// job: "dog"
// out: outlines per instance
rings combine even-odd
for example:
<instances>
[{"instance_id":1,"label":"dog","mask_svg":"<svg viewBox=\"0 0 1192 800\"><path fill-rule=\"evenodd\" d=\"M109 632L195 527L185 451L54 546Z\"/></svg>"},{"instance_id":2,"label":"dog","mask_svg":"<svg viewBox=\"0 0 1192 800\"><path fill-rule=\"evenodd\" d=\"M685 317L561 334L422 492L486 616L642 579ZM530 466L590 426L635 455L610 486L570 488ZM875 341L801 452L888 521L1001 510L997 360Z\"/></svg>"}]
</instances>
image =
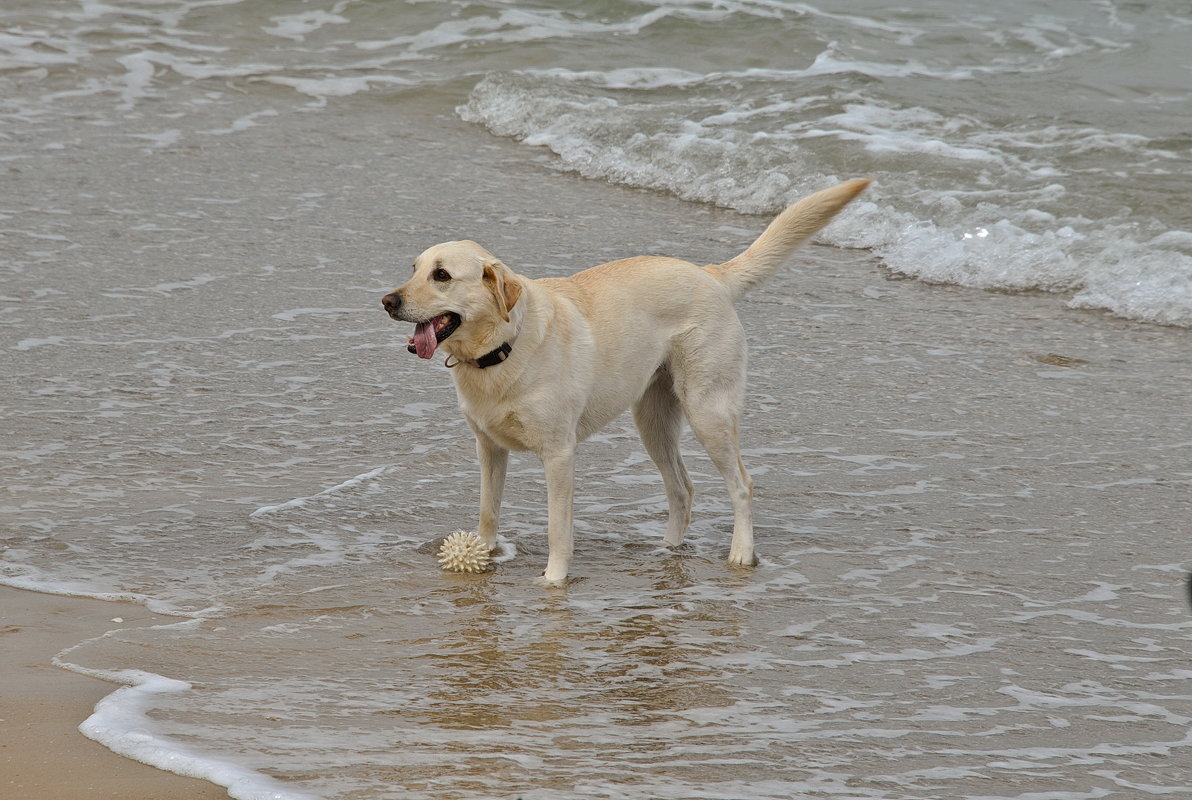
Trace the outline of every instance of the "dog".
<instances>
[{"instance_id":1,"label":"dog","mask_svg":"<svg viewBox=\"0 0 1192 800\"><path fill-rule=\"evenodd\" d=\"M685 418L726 482L735 515L728 560L731 565L755 565L752 523L752 482L740 458L739 436L746 378L746 336L732 303L776 271L796 247L812 236L870 183L860 178L814 193L782 212L746 250L725 263L700 267L686 261L658 256L635 257L606 263L563 278L531 279L516 273L473 240L435 244L416 258L412 277L381 300L391 319L416 325L407 349L425 360L442 350L452 371L459 405L474 433L481 472L478 536L495 549L509 451L533 451L544 465L548 494L548 558L541 581L548 586L565 585L573 552L574 469L577 445L630 408L645 448L661 472L669 507L664 544L677 547L691 519L693 487L681 459L679 440Z\"/></svg>"}]
</instances>

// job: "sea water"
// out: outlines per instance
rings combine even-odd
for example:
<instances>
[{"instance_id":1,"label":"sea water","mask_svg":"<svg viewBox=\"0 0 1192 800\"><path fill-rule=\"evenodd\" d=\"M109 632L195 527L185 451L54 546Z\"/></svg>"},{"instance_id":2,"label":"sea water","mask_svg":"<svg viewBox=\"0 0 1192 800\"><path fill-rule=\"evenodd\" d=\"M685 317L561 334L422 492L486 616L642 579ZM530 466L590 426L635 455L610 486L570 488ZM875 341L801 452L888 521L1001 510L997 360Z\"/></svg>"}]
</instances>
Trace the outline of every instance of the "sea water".
<instances>
[{"instance_id":1,"label":"sea water","mask_svg":"<svg viewBox=\"0 0 1192 800\"><path fill-rule=\"evenodd\" d=\"M45 121L87 93L108 98L113 122L150 98L188 96L174 125L142 136L156 147L270 123L282 110L264 107L219 129L186 129L218 99L203 96L231 84L246 92L266 83L293 88L292 101L336 111L336 101L361 93L452 87L462 118L556 156L557 166L594 178L651 188L752 213L773 213L808 190L863 173L877 182L864 201L826 232L826 242L875 249L889 268L930 281L1008 290L1040 289L1061 292L1074 307L1102 308L1136 319L1179 325L1192 324L1192 215L1185 200L1189 139L1187 103L1192 81L1187 44L1192 22L1180 2L917 2L897 9L881 3L709 2L442 3L220 2L9 3L0 48L0 66L10 83L2 102L7 114Z\"/></svg>"},{"instance_id":2,"label":"sea water","mask_svg":"<svg viewBox=\"0 0 1192 800\"><path fill-rule=\"evenodd\" d=\"M1080 420L1102 418L1080 391L1084 374L1023 354L1021 392L1005 390L979 350L981 313L971 305L971 348L939 340L905 319L897 353L869 349L891 331L867 328L862 305L830 295L806 300L824 340L782 345L795 278L782 277L756 322L745 458L759 486L759 569L737 574L722 565L732 513L711 463L687 441L698 501L692 532L677 555L660 547L663 487L624 419L585 445L577 494L578 580L562 595L533 586L546 555L542 470L531 458L514 458L504 519L515 557L484 576L443 576L434 563L435 542L474 517L476 468L445 372L414 361L376 304L396 280L386 203L405 202L423 245L458 232L459 210L437 196L435 179L471 180L484 163L445 160L420 173L385 136L385 115L422 115L393 127L431 151L463 121L480 153L677 196L721 237L749 241L742 224L716 227L714 206L763 215L834 180L871 175L875 186L821 235L821 242L870 251L891 274L1004 291L1049 290L1063 304L1174 326L1192 325L1192 220L1186 198L1192 18L1179 2L836 3L748 2L351 2L15 0L0 10L0 259L6 375L0 580L11 586L142 603L179 621L158 628L110 632L60 653L60 665L122 683L81 729L128 757L223 784L235 798L1085 798L1192 793L1191 621L1167 602L1184 554L1168 546L1188 486L1187 437L1162 438L1149 422L1160 388L1124 403L1106 446ZM619 246L637 236L631 209L613 232L585 233L582 213L558 214L579 240ZM820 414L872 392L876 380L900 406ZM1048 420L1043 444L1005 430L997 415ZM934 376L972 376L965 398L933 397ZM557 254L539 273L589 266L591 252ZM520 207L489 221L516 247ZM862 288L859 303L913 291L894 282ZM841 272L856 261L824 251L818 269ZM512 188L478 181L475 205ZM1182 333L1156 327L1150 337L1160 351ZM1087 476L1058 486L1050 467Z\"/></svg>"}]
</instances>

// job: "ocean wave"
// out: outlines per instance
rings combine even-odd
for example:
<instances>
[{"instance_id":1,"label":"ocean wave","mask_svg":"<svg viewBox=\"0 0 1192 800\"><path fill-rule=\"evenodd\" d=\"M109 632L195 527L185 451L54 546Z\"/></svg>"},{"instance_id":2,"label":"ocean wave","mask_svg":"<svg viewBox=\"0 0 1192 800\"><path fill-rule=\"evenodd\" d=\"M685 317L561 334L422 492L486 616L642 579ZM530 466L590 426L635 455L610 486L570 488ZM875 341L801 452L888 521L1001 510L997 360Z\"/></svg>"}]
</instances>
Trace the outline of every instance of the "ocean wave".
<instances>
[{"instance_id":1,"label":"ocean wave","mask_svg":"<svg viewBox=\"0 0 1192 800\"><path fill-rule=\"evenodd\" d=\"M839 179L865 174L876 178L873 191L820 234L823 242L874 250L892 270L930 281L1009 291L1040 290L1070 293L1072 307L1105 309L1130 318L1171 325L1192 325L1192 262L1187 233L1168 229L1131 204L1129 191L1088 201L1099 168L1085 162L1110 157L1142 164L1168 160L1165 148L1146 136L1054 123L997 130L980 118L891 102L867 83L894 73L860 66L831 73L852 77L833 86L822 82L824 70L814 65L804 72L761 70L699 74L677 69L527 70L491 73L479 80L458 115L497 134L554 152L560 167L590 178L669 192L683 199L714 204L751 214L772 214L804 194ZM935 76L945 80L969 80L965 73ZM1098 202L1110 213L1092 217ZM917 74L912 65L898 76Z\"/></svg>"}]
</instances>

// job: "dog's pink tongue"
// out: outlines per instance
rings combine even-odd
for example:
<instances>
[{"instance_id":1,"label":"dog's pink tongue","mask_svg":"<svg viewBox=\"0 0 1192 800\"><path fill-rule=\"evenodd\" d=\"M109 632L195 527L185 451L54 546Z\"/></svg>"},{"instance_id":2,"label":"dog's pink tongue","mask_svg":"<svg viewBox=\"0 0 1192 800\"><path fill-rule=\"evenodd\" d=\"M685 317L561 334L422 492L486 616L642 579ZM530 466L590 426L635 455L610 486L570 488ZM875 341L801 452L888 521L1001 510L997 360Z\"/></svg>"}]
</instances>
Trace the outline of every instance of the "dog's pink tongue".
<instances>
[{"instance_id":1,"label":"dog's pink tongue","mask_svg":"<svg viewBox=\"0 0 1192 800\"><path fill-rule=\"evenodd\" d=\"M416 324L413 341L417 355L421 358L428 359L432 357L437 347L438 342L434 324L434 320Z\"/></svg>"}]
</instances>

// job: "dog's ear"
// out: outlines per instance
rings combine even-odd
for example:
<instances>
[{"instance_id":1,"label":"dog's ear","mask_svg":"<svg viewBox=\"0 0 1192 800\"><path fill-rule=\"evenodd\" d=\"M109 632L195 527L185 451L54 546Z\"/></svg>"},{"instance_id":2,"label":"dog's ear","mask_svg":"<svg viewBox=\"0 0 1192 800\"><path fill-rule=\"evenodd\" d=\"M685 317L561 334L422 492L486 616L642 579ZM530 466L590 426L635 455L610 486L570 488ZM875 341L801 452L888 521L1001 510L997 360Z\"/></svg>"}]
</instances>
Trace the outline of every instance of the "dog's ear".
<instances>
[{"instance_id":1,"label":"dog's ear","mask_svg":"<svg viewBox=\"0 0 1192 800\"><path fill-rule=\"evenodd\" d=\"M520 282L516 279L511 270L499 260L495 259L484 264L483 271L483 280L485 284L493 294L501 311L503 320L508 322L510 318L509 313L520 297L522 289Z\"/></svg>"}]
</instances>

